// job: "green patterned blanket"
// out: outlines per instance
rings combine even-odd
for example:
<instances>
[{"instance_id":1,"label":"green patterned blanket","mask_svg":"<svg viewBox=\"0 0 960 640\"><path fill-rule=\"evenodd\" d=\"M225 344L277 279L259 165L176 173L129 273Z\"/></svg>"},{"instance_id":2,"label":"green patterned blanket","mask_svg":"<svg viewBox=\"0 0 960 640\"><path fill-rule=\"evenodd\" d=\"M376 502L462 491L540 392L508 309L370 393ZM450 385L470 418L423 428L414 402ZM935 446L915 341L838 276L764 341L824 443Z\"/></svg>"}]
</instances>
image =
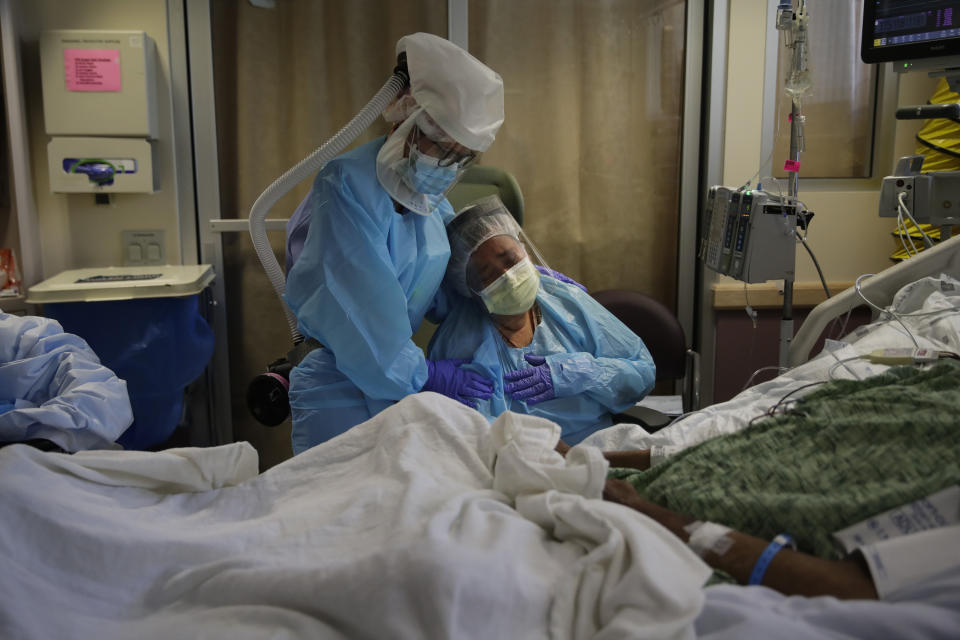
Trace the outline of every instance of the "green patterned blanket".
<instances>
[{"instance_id":1,"label":"green patterned blanket","mask_svg":"<svg viewBox=\"0 0 960 640\"><path fill-rule=\"evenodd\" d=\"M876 514L923 497L960 481L960 361L943 360L926 370L903 366L863 381L832 381L800 400L783 415L762 420L736 434L719 437L686 450L646 472L614 468L610 475L629 480L643 497L686 515L717 522L768 540L783 531L794 535L800 549L823 557L839 557L831 533Z\"/></svg>"}]
</instances>

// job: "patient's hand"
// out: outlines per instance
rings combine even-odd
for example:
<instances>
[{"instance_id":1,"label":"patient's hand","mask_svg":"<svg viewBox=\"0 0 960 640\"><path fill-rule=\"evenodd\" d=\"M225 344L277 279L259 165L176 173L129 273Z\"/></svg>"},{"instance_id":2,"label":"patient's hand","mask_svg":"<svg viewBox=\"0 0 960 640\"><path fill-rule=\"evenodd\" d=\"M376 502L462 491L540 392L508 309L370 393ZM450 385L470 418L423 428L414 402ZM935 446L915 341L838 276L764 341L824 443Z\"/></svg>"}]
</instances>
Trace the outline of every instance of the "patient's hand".
<instances>
[{"instance_id":1,"label":"patient's hand","mask_svg":"<svg viewBox=\"0 0 960 640\"><path fill-rule=\"evenodd\" d=\"M684 541L688 541L689 535L683 527L694 520L683 516L642 498L630 483L617 479L607 479L603 493L603 499L629 507L653 519L679 537Z\"/></svg>"},{"instance_id":2,"label":"patient's hand","mask_svg":"<svg viewBox=\"0 0 960 640\"><path fill-rule=\"evenodd\" d=\"M643 502L632 485L625 481L619 479L607 478L603 493L603 497L605 500L632 507L635 500Z\"/></svg>"},{"instance_id":3,"label":"patient's hand","mask_svg":"<svg viewBox=\"0 0 960 640\"><path fill-rule=\"evenodd\" d=\"M651 457L650 450L635 450L633 451L622 451L604 452L604 456L608 461L611 467L630 468L640 470L646 470L650 468L651 464Z\"/></svg>"},{"instance_id":4,"label":"patient's hand","mask_svg":"<svg viewBox=\"0 0 960 640\"><path fill-rule=\"evenodd\" d=\"M555 450L561 455L565 457L567 453L571 448L570 445L565 442L561 438L556 446Z\"/></svg>"}]
</instances>

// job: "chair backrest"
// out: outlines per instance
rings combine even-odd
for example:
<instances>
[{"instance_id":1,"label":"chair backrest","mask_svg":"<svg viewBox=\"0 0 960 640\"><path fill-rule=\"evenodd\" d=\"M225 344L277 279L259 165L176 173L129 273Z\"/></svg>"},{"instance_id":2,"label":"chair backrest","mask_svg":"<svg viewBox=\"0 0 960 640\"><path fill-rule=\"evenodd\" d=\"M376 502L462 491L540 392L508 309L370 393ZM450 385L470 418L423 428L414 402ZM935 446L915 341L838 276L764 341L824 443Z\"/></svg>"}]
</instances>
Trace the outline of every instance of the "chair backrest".
<instances>
[{"instance_id":1,"label":"chair backrest","mask_svg":"<svg viewBox=\"0 0 960 640\"><path fill-rule=\"evenodd\" d=\"M524 205L522 193L518 184L514 177L505 170L495 167L483 165L473 165L468 167L463 176L447 195L454 211L458 211L470 203L496 193L521 227L523 225L524 211Z\"/></svg>"},{"instance_id":2,"label":"chair backrest","mask_svg":"<svg viewBox=\"0 0 960 640\"><path fill-rule=\"evenodd\" d=\"M650 352L656 366L656 380L678 380L685 376L687 369L687 350L685 334L679 320L667 307L658 301L642 293L628 290L606 290L590 293L596 300L642 339Z\"/></svg>"}]
</instances>

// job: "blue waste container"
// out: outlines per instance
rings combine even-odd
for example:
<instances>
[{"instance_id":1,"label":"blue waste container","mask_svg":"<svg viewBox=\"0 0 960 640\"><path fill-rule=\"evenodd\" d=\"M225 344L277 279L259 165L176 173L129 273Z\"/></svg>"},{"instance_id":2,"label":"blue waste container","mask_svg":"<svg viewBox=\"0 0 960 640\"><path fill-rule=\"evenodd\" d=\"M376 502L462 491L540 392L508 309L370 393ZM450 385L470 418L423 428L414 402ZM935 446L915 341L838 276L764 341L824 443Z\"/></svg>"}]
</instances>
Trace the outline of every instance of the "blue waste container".
<instances>
[{"instance_id":1,"label":"blue waste container","mask_svg":"<svg viewBox=\"0 0 960 640\"><path fill-rule=\"evenodd\" d=\"M214 335L200 310L200 293L212 279L212 269L207 265L189 267L140 267L72 270L31 288L28 302L43 302L44 315L58 321L66 331L84 338L105 366L126 382L135 421L117 441L127 449L146 449L165 442L182 421L184 388L202 375L214 351Z\"/></svg>"}]
</instances>

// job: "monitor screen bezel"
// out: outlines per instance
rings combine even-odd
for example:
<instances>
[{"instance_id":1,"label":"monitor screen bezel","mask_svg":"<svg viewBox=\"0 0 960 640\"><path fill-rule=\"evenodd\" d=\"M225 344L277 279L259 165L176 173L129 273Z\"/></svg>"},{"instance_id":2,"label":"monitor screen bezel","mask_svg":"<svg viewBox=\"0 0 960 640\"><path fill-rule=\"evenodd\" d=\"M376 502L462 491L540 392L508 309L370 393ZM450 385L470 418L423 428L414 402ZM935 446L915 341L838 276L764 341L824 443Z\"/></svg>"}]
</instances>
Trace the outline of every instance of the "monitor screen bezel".
<instances>
[{"instance_id":1,"label":"monitor screen bezel","mask_svg":"<svg viewBox=\"0 0 960 640\"><path fill-rule=\"evenodd\" d=\"M874 38L872 26L875 18L876 5L874 0L864 0L861 34L861 58L864 63L898 62L960 55L960 36L949 39L892 46L880 47L874 47L872 43Z\"/></svg>"}]
</instances>

